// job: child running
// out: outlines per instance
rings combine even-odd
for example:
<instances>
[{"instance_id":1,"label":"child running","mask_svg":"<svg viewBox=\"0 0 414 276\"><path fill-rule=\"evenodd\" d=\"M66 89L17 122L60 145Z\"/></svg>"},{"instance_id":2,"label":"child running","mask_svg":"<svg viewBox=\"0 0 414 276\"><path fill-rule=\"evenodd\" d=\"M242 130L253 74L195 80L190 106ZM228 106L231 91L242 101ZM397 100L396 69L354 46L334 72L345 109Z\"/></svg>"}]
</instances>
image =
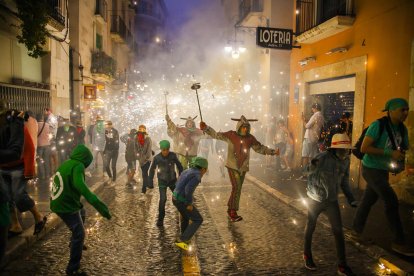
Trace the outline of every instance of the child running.
<instances>
[{"instance_id":1,"label":"child running","mask_svg":"<svg viewBox=\"0 0 414 276\"><path fill-rule=\"evenodd\" d=\"M155 156L151 165L149 172L149 181L151 186L153 186L153 180L156 168L158 167L157 174L159 190L160 194L159 205L159 211L157 223L156 225L160 227L163 226L163 222L165 215L165 206L167 199L167 187L173 192L175 188L175 184L177 180L175 165L177 167L179 175L183 172L183 168L177 157L175 153L170 151L170 142L167 140L163 140L159 142L161 152Z\"/></svg>"},{"instance_id":2,"label":"child running","mask_svg":"<svg viewBox=\"0 0 414 276\"><path fill-rule=\"evenodd\" d=\"M182 233L179 239L175 243L175 245L185 250L189 250L189 242L203 222L203 218L197 209L193 204L193 194L196 188L199 184L203 175L207 172L208 166L208 162L205 158L199 157L194 157L190 163L190 168L184 171L180 176L176 184L172 199L173 203L180 213L181 215L181 229ZM188 223L191 219L191 224Z\"/></svg>"}]
</instances>

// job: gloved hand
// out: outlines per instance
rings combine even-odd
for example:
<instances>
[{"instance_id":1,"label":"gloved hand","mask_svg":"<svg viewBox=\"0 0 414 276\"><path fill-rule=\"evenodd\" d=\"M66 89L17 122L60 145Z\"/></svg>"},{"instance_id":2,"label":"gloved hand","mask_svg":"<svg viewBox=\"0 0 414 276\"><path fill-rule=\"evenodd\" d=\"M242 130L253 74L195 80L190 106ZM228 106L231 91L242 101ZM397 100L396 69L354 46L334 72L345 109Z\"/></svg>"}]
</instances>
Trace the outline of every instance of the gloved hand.
<instances>
[{"instance_id":1,"label":"gloved hand","mask_svg":"<svg viewBox=\"0 0 414 276\"><path fill-rule=\"evenodd\" d=\"M358 206L358 202L356 201L352 201L350 204L351 207L353 208L357 208Z\"/></svg>"},{"instance_id":2,"label":"gloved hand","mask_svg":"<svg viewBox=\"0 0 414 276\"><path fill-rule=\"evenodd\" d=\"M272 155L279 155L280 153L279 148L275 148L277 149L273 149Z\"/></svg>"},{"instance_id":3,"label":"gloved hand","mask_svg":"<svg viewBox=\"0 0 414 276\"><path fill-rule=\"evenodd\" d=\"M200 128L201 130L205 130L207 127L206 123L202 121L200 123Z\"/></svg>"}]
</instances>

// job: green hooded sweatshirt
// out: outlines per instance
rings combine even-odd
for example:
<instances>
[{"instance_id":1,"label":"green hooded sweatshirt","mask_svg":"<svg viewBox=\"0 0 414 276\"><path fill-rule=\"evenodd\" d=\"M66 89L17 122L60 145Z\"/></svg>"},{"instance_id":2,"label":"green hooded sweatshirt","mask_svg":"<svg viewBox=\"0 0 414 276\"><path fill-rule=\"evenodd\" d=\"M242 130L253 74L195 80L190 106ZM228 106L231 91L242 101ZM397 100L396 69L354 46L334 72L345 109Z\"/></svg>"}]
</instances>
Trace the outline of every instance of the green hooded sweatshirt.
<instances>
[{"instance_id":1,"label":"green hooded sweatshirt","mask_svg":"<svg viewBox=\"0 0 414 276\"><path fill-rule=\"evenodd\" d=\"M107 207L99 198L99 197L90 191L85 182L84 170L90 165L93 159L92 153L90 151L85 145L78 145L73 151L69 159L60 166L53 178L53 183L51 193L51 199L50 208L53 212L67 214L79 211L83 206L80 200L81 195L105 218L110 219L111 215Z\"/></svg>"}]
</instances>

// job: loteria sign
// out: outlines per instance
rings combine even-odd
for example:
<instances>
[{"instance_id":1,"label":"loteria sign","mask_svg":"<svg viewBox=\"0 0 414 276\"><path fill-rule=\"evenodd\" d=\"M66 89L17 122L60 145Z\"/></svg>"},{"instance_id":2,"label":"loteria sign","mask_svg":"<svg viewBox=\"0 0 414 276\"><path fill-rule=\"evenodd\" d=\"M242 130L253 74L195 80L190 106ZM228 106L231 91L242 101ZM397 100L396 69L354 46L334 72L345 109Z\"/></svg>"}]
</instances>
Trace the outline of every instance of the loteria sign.
<instances>
[{"instance_id":1,"label":"loteria sign","mask_svg":"<svg viewBox=\"0 0 414 276\"><path fill-rule=\"evenodd\" d=\"M290 29L267 28L264 27L257 27L256 38L256 45L266 48L278 49L291 50L292 48L293 31Z\"/></svg>"}]
</instances>

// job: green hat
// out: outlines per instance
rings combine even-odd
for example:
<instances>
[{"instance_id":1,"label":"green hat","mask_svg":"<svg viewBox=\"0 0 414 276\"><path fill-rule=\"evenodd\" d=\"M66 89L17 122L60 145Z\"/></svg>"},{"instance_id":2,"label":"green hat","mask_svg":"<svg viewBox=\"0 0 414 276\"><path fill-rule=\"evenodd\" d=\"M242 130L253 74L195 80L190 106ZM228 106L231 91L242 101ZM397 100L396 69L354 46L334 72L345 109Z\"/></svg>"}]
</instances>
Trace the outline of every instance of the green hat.
<instances>
[{"instance_id":1,"label":"green hat","mask_svg":"<svg viewBox=\"0 0 414 276\"><path fill-rule=\"evenodd\" d=\"M407 100L406 100L402 98L395 98L391 99L386 102L384 110L381 111L391 111L399 108L406 107L408 108L409 105L408 104Z\"/></svg>"},{"instance_id":2,"label":"green hat","mask_svg":"<svg viewBox=\"0 0 414 276\"><path fill-rule=\"evenodd\" d=\"M165 149L169 149L170 147L170 142L167 140L163 140L159 142L160 148L161 150Z\"/></svg>"},{"instance_id":3,"label":"green hat","mask_svg":"<svg viewBox=\"0 0 414 276\"><path fill-rule=\"evenodd\" d=\"M190 167L192 168L197 166L203 168L208 168L208 163L207 159L200 157L197 156L192 159L190 163Z\"/></svg>"}]
</instances>

